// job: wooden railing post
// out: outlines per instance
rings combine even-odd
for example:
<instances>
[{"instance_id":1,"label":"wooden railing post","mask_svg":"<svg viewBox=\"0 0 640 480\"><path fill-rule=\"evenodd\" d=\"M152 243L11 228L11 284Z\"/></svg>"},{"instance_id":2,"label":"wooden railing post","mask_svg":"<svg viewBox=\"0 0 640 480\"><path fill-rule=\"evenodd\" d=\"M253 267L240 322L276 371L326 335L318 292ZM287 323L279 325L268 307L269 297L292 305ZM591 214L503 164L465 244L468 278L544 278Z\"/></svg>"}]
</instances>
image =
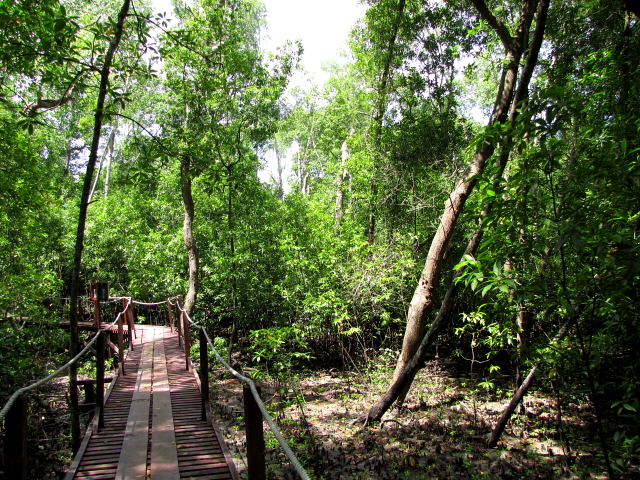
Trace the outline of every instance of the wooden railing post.
<instances>
[{"instance_id":1,"label":"wooden railing post","mask_svg":"<svg viewBox=\"0 0 640 480\"><path fill-rule=\"evenodd\" d=\"M173 321L173 317L171 305L170 300L167 300L168 314L169 318L170 328L171 333L173 333L174 327Z\"/></svg>"},{"instance_id":2,"label":"wooden railing post","mask_svg":"<svg viewBox=\"0 0 640 480\"><path fill-rule=\"evenodd\" d=\"M178 336L179 346L182 346L182 320L183 316L182 311L181 298L179 295L177 299L177 303L179 314L179 315L177 323Z\"/></svg>"},{"instance_id":3,"label":"wooden railing post","mask_svg":"<svg viewBox=\"0 0 640 480\"><path fill-rule=\"evenodd\" d=\"M200 364L201 399L201 418L203 421L207 421L207 406L209 402L209 386L208 363L208 345L205 333L203 327L199 329Z\"/></svg>"},{"instance_id":4,"label":"wooden railing post","mask_svg":"<svg viewBox=\"0 0 640 480\"><path fill-rule=\"evenodd\" d=\"M130 325L133 331L135 338L137 338L137 333L135 325L134 316L134 307L133 300L130 300L130 305L128 310L129 316Z\"/></svg>"},{"instance_id":5,"label":"wooden railing post","mask_svg":"<svg viewBox=\"0 0 640 480\"><path fill-rule=\"evenodd\" d=\"M248 476L249 480L266 480L265 451L265 443L263 429L263 421L262 414L254 397L249 386L245 385L243 388L245 425L246 430L247 462ZM258 394L261 394L261 389L257 386Z\"/></svg>"},{"instance_id":6,"label":"wooden railing post","mask_svg":"<svg viewBox=\"0 0 640 480\"><path fill-rule=\"evenodd\" d=\"M105 362L105 337L104 339L105 332L100 332L99 330L96 345L97 356L96 369L96 409L98 409L99 421L98 428L104 428L104 384Z\"/></svg>"},{"instance_id":7,"label":"wooden railing post","mask_svg":"<svg viewBox=\"0 0 640 480\"><path fill-rule=\"evenodd\" d=\"M18 397L8 412L5 421L4 458L4 478L10 479L23 480L27 480L27 437L28 427L27 423L28 415L28 397L24 395Z\"/></svg>"},{"instance_id":8,"label":"wooden railing post","mask_svg":"<svg viewBox=\"0 0 640 480\"><path fill-rule=\"evenodd\" d=\"M189 371L190 369L190 349L189 326L189 320L186 312L182 315L184 323L183 327L184 337L184 348L185 352L186 370Z\"/></svg>"},{"instance_id":9,"label":"wooden railing post","mask_svg":"<svg viewBox=\"0 0 640 480\"><path fill-rule=\"evenodd\" d=\"M124 313L118 317L118 362L120 370L123 376L125 376L124 355L124 348L123 337L124 333L123 326L123 317ZM126 306L123 299L123 308Z\"/></svg>"}]
</instances>

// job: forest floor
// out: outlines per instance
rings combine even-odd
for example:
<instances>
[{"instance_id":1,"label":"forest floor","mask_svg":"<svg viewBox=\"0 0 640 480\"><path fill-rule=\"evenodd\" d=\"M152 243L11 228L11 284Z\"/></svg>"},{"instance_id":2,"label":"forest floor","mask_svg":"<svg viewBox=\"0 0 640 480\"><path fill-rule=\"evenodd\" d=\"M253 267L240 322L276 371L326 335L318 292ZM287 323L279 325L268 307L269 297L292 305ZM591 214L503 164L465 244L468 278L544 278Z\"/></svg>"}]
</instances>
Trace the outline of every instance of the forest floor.
<instances>
[{"instance_id":1,"label":"forest floor","mask_svg":"<svg viewBox=\"0 0 640 480\"><path fill-rule=\"evenodd\" d=\"M497 379L488 391L480 383L487 378L471 378L458 361L432 360L417 376L403 408L390 410L379 424L363 429L362 422L357 422L386 390L393 372L394 351L352 371L326 370L257 379L268 409L313 480L436 479L550 478L557 479L607 478L594 425L594 413L586 400L578 401L577 396L561 399L562 410L561 425L558 421L557 397L537 391L525 398L525 412L512 418L497 449L486 449L485 442L495 422L510 399L511 389ZM33 398L41 407L31 409L29 440L30 479L62 479L70 463L66 376L41 388ZM221 369L213 369L212 400L215 415L242 478L247 478L242 397L242 385ZM267 479L297 479L275 438L264 425L267 450ZM631 459L620 478L640 478L637 459ZM82 419L83 427L91 418L87 412Z\"/></svg>"},{"instance_id":2,"label":"forest floor","mask_svg":"<svg viewBox=\"0 0 640 480\"><path fill-rule=\"evenodd\" d=\"M459 365L440 360L432 361L419 373L403 408L389 411L381 423L366 429L356 420L365 414L386 388L393 372L390 354L387 359L380 359L370 368L356 372L325 371L257 381L262 386L265 403L298 457L312 478L327 480L360 479L420 479L443 478L469 479L516 478L607 478L595 429L593 412L586 401L574 403L562 398L562 416L559 424L556 396L537 393L525 397L525 411L511 420L497 449L486 449L485 442L495 422L510 399L511 390L500 391L499 387L486 390L477 384L482 381L460 373ZM218 420L242 478L246 478L246 452L241 400L242 385L220 370L214 382L212 402L216 405ZM273 435L268 432L265 424L267 451L267 479L297 479ZM621 478L640 478L637 462L628 465Z\"/></svg>"}]
</instances>

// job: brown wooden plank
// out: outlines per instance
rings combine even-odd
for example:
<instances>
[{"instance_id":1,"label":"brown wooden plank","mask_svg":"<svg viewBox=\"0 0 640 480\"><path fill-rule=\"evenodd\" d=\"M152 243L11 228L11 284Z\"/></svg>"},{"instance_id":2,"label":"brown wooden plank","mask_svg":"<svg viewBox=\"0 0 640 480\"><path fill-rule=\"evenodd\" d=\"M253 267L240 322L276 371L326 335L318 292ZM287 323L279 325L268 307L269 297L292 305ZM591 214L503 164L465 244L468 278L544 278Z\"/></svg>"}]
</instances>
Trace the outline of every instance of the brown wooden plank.
<instances>
[{"instance_id":1,"label":"brown wooden plank","mask_svg":"<svg viewBox=\"0 0 640 480\"><path fill-rule=\"evenodd\" d=\"M174 335L165 337L165 345L167 361L167 366L172 403L176 440L178 444L178 460L181 478L192 478L218 480L233 479L230 468L227 463L216 433L211 425L201 419L201 401L197 382L192 372L185 372L184 365L184 353L178 344L177 337Z\"/></svg>"},{"instance_id":2,"label":"brown wooden plank","mask_svg":"<svg viewBox=\"0 0 640 480\"><path fill-rule=\"evenodd\" d=\"M202 420L199 383L192 373L184 370L184 353L178 344L177 336L169 328L140 326L135 350L130 352L126 360L127 377L120 376L114 386L109 392L109 400L105 406L105 428L92 436L75 478L102 480L118 478L146 478L148 465L152 477L156 480L153 467L156 457L153 445L163 443L153 436L168 430L162 416L158 418L153 414L170 411L173 418L171 431L175 439L169 441L175 453L173 464L179 467L179 478L206 480L236 480L238 476L221 438L212 425ZM128 441L124 431L131 426L130 419L131 411L139 401L134 401L134 393L142 378L135 373L148 367L148 358L142 356L144 345L152 343L157 335L157 345L164 344L165 358L156 360L155 367L162 363L166 365L166 384L171 402L170 408L162 397L163 373L156 368L154 372L153 389L149 396L149 412L147 416L147 432L144 447L141 440L140 463L145 464L139 475L123 477L119 474L118 466L126 449L121 446ZM163 348L159 347L156 353L160 356ZM165 453L157 456L166 460ZM177 479L175 474L170 478ZM147 354L150 347L146 347Z\"/></svg>"},{"instance_id":3,"label":"brown wooden plank","mask_svg":"<svg viewBox=\"0 0 640 480\"><path fill-rule=\"evenodd\" d=\"M149 429L149 421L152 381L153 352L154 342L149 341L143 345L141 363L138 371L136 384L127 421L120 459L117 468L116 477L124 479L135 478L146 478Z\"/></svg>"},{"instance_id":4,"label":"brown wooden plank","mask_svg":"<svg viewBox=\"0 0 640 480\"><path fill-rule=\"evenodd\" d=\"M162 340L156 340L154 351L153 384L153 401L152 440L150 456L150 480L176 480L180 478L172 409L164 344Z\"/></svg>"},{"instance_id":5,"label":"brown wooden plank","mask_svg":"<svg viewBox=\"0 0 640 480\"><path fill-rule=\"evenodd\" d=\"M135 384L135 375L131 374L126 377L118 376L112 384L105 397L105 427L96 432L88 433L84 440L88 443L74 461L78 466L74 469L70 469L66 479L77 478L90 478L95 480L115 478L115 473L120 453L128 412L128 408ZM140 360L141 349L136 352L129 351L125 360L127 371L131 373L137 371Z\"/></svg>"}]
</instances>

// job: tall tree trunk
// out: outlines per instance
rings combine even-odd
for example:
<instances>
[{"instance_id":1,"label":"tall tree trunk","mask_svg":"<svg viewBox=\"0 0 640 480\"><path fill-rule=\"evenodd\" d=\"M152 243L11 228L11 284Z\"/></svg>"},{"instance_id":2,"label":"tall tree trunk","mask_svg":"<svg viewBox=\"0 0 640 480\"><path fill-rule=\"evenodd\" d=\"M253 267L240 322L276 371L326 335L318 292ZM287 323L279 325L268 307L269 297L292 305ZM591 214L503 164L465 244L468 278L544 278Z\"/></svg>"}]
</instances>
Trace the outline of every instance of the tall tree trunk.
<instances>
[{"instance_id":1,"label":"tall tree trunk","mask_svg":"<svg viewBox=\"0 0 640 480\"><path fill-rule=\"evenodd\" d=\"M408 363L414 356L423 339L426 319L433 309L436 301L436 290L439 284L444 255L466 201L476 184L476 177L483 172L486 162L494 152L495 148L491 138L486 138L464 173L462 178L450 194L445 204L445 209L430 248L421 277L410 304L403 346L394 375L393 383L397 382ZM524 51L530 27L537 4L537 0L524 0L519 19L516 35L512 37L505 25L490 12L483 0L471 1L485 21L495 30L502 42L505 50L504 66L492 115L487 126L497 123L504 123L509 113L516 89L516 82L520 61ZM409 380L398 396L398 401L403 402L410 385Z\"/></svg>"},{"instance_id":2,"label":"tall tree trunk","mask_svg":"<svg viewBox=\"0 0 640 480\"><path fill-rule=\"evenodd\" d=\"M198 284L199 263L197 246L193 235L194 205L192 194L191 165L191 160L188 155L182 158L181 167L181 190L185 213L183 227L183 236L188 256L188 288L184 302L184 309L190 316L193 307L196 301Z\"/></svg>"},{"instance_id":3,"label":"tall tree trunk","mask_svg":"<svg viewBox=\"0 0 640 480\"><path fill-rule=\"evenodd\" d=\"M228 220L229 242L231 261L232 315L232 331L229 340L227 355L227 362L231 365L231 358L233 347L237 340L237 279L236 270L235 247L235 240L234 236L235 224L233 214L233 185L232 172L235 162L226 166L229 185L228 188Z\"/></svg>"},{"instance_id":4,"label":"tall tree trunk","mask_svg":"<svg viewBox=\"0 0 640 480\"><path fill-rule=\"evenodd\" d=\"M531 319L532 313L530 309L525 306L523 302L519 302L518 307L517 324L519 328L517 335L518 345L518 355L516 369L516 391L522 384L522 374L521 370L526 356L526 352L529 346L529 339L531 331Z\"/></svg>"},{"instance_id":5,"label":"tall tree trunk","mask_svg":"<svg viewBox=\"0 0 640 480\"><path fill-rule=\"evenodd\" d=\"M404 14L406 4L406 0L399 0L398 3L393 24L385 51L386 55L383 62L381 75L378 87L378 97L376 109L374 116L374 138L377 148L377 153L381 159L383 158L382 139L382 129L385 111L387 107L388 89L392 72L392 66L397 39ZM369 218L367 229L367 240L370 245L373 245L375 238L375 228L376 224L375 209L377 191L376 178L378 169L375 163L370 183Z\"/></svg>"},{"instance_id":6,"label":"tall tree trunk","mask_svg":"<svg viewBox=\"0 0 640 480\"><path fill-rule=\"evenodd\" d=\"M274 152L276 156L277 168L277 179L276 177L279 198L282 199L284 198L283 179L282 172L283 174L282 160L281 156L283 156L279 150L278 140L274 135Z\"/></svg>"},{"instance_id":7,"label":"tall tree trunk","mask_svg":"<svg viewBox=\"0 0 640 480\"><path fill-rule=\"evenodd\" d=\"M335 217L336 225L339 225L344 214L344 183L349 181L350 176L348 170L344 167L349 156L349 152L347 146L347 140L345 140L342 145L341 150L341 170L338 176L338 183L336 191L335 212Z\"/></svg>"},{"instance_id":8,"label":"tall tree trunk","mask_svg":"<svg viewBox=\"0 0 640 480\"><path fill-rule=\"evenodd\" d=\"M78 297L80 290L80 284L79 280L82 256L89 195L98 154L103 118L103 113L111 65L115 54L119 46L123 31L123 26L130 7L130 0L124 0L117 19L114 35L109 45L103 66L100 72L100 84L94 118L94 127L89 158L87 164L81 197L72 271L71 277L70 300L70 340L69 353L72 358L77 354L78 338ZM80 448L80 431L77 378L77 367L74 363L69 370L69 391L71 414L71 426L72 448L75 453Z\"/></svg>"}]
</instances>

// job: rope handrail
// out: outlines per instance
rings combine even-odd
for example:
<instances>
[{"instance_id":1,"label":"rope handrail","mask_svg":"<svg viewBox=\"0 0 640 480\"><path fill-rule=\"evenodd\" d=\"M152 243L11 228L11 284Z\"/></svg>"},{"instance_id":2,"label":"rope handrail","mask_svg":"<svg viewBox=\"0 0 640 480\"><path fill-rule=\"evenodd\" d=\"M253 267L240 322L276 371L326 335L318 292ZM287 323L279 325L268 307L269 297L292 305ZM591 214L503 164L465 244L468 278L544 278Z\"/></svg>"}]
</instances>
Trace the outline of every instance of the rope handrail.
<instances>
[{"instance_id":1,"label":"rope handrail","mask_svg":"<svg viewBox=\"0 0 640 480\"><path fill-rule=\"evenodd\" d=\"M11 407L20 396L40 386L59 375L80 359L98 338L98 334L107 331L117 323L122 313L126 312L132 300L128 298L129 301L125 309L121 312L119 312L114 321L106 327L97 331L96 335L90 341L74 358L70 360L64 365L46 377L26 387L22 387L14 392L0 412L0 420L4 419Z\"/></svg>"},{"instance_id":2,"label":"rope handrail","mask_svg":"<svg viewBox=\"0 0 640 480\"><path fill-rule=\"evenodd\" d=\"M218 361L235 377L248 385L257 404L262 414L270 429L285 452L295 470L303 480L310 480L309 476L274 423L259 395L253 381L238 372L225 362L215 348L205 328L196 323L191 319L186 311L180 306L179 302L176 302L178 308L185 316L190 323L203 332L207 341Z\"/></svg>"},{"instance_id":3,"label":"rope handrail","mask_svg":"<svg viewBox=\"0 0 640 480\"><path fill-rule=\"evenodd\" d=\"M102 304L107 303L112 303L125 299L131 300L131 297L108 297L110 298L104 300L100 300L101 305ZM88 297L77 297L81 300L83 300L92 302L96 301Z\"/></svg>"},{"instance_id":4,"label":"rope handrail","mask_svg":"<svg viewBox=\"0 0 640 480\"><path fill-rule=\"evenodd\" d=\"M168 302L173 305L171 302L171 299L167 299L167 300L160 302L155 302L149 303L136 301L132 301L132 303L138 305L149 306L164 305ZM177 297L173 297L174 299Z\"/></svg>"}]
</instances>

